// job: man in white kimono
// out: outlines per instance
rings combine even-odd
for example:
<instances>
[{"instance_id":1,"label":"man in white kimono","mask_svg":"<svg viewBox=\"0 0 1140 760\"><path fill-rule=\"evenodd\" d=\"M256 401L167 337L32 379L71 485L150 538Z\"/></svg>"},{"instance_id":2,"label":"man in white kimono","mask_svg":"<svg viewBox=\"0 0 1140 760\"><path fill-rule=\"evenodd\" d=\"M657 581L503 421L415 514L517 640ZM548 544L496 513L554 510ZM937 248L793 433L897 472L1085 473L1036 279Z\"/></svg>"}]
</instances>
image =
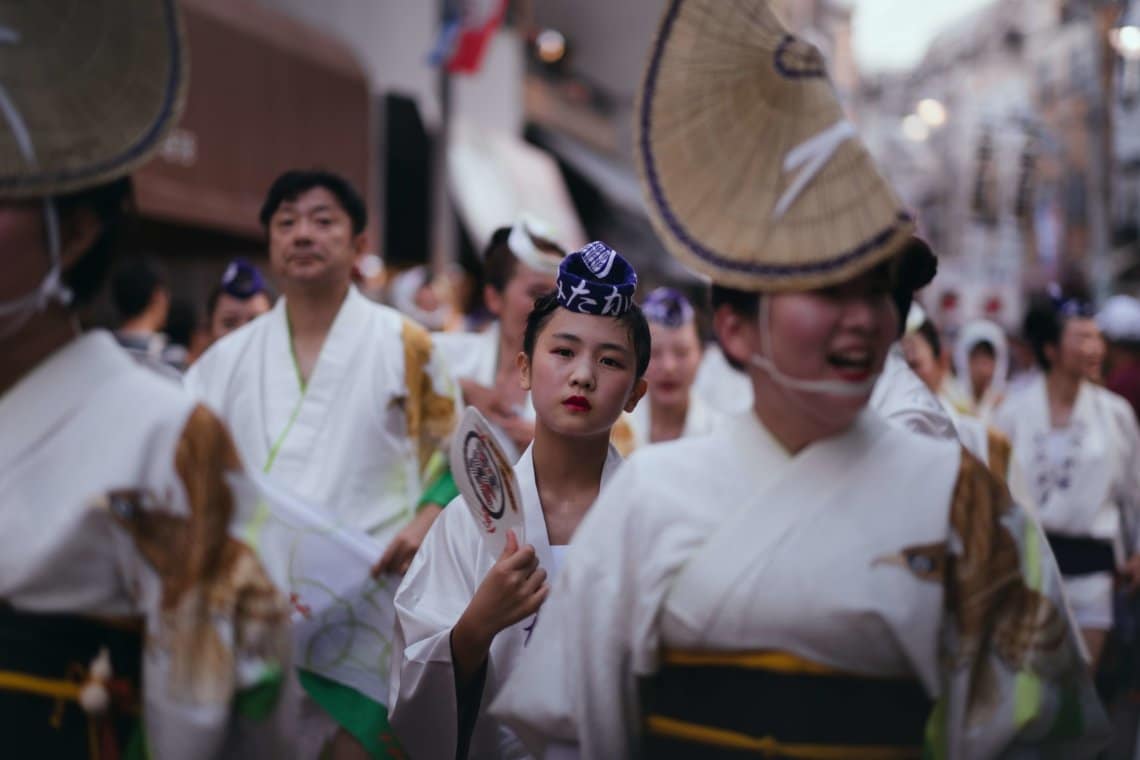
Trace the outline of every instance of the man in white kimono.
<instances>
[{"instance_id":1,"label":"man in white kimono","mask_svg":"<svg viewBox=\"0 0 1140 760\"><path fill-rule=\"evenodd\" d=\"M254 508L232 440L217 418L171 382L136 364L105 330L81 334L77 314L103 286L130 193L129 172L152 155L181 115L187 72L176 7L157 0L65 2L7 4L0 14L0 286L0 688L3 757L91 758L133 754L169 760L224 757L290 757L275 721L282 672L288 667L287 602L249 547L238 539ZM38 77L18 74L53 70L71 72L73 86L45 87Z\"/></svg>"},{"instance_id":2,"label":"man in white kimono","mask_svg":"<svg viewBox=\"0 0 1140 760\"><path fill-rule=\"evenodd\" d=\"M433 334L435 345L460 385L464 402L477 408L492 425L510 461L515 462L532 440L534 431L534 412L528 394L519 387L516 360L522 348L526 319L536 299L552 290L556 272L565 252L550 239L550 232L536 220L523 216L511 228L503 227L494 232L483 254L484 300L488 309L497 320L480 333L444 332Z\"/></svg>"},{"instance_id":3,"label":"man in white kimono","mask_svg":"<svg viewBox=\"0 0 1140 760\"><path fill-rule=\"evenodd\" d=\"M386 548L375 570L403 574L440 509L456 494L441 451L455 424L454 385L434 352L428 332L393 309L368 301L351 283L354 261L364 248L365 207L354 189L342 178L326 172L290 171L278 178L269 191L260 218L268 233L270 260L283 292L272 311L215 343L188 372L185 383L231 426L243 461L342 523L370 534ZM308 672L301 677L307 690L344 725L353 711L340 700L354 698ZM374 754L382 749L370 746L386 725L381 709L372 725L347 727ZM323 687L337 693L329 698Z\"/></svg>"}]
</instances>

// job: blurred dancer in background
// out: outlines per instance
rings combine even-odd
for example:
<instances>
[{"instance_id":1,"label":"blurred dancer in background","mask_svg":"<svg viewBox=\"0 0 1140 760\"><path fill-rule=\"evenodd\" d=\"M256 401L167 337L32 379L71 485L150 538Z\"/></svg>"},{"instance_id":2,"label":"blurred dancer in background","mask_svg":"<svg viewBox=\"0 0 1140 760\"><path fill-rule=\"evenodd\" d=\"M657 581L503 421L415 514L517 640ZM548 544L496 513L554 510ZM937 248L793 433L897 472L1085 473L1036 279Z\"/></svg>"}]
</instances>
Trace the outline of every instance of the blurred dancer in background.
<instances>
[{"instance_id":1,"label":"blurred dancer in background","mask_svg":"<svg viewBox=\"0 0 1140 760\"><path fill-rule=\"evenodd\" d=\"M0 627L0 696L5 757L96 758L131 756L176 760L223 757L292 757L275 721L279 688L289 660L288 605L266 569L240 537L254 511L237 452L221 421L176 386L135 362L102 330L80 333L78 315L104 284L130 201L130 173L154 153L180 117L188 68L176 7L158 0L7 3L0 14L0 325ZM67 85L44 86L42 73L67 71ZM159 328L158 308L147 330Z\"/></svg>"}]
</instances>

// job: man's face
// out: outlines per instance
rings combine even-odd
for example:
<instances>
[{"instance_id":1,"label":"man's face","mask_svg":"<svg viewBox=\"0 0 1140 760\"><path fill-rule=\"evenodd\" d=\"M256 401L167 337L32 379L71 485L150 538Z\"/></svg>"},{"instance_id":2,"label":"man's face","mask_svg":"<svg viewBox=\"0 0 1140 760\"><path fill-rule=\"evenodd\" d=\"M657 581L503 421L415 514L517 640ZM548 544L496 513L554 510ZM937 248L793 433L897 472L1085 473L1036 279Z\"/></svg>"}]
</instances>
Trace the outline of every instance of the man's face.
<instances>
[{"instance_id":1,"label":"man's face","mask_svg":"<svg viewBox=\"0 0 1140 760\"><path fill-rule=\"evenodd\" d=\"M224 292L219 295L213 314L210 320L210 332L211 342L216 341L239 328L253 319L270 310L271 306L269 299L264 292L258 293L247 299L239 299Z\"/></svg>"},{"instance_id":2,"label":"man's face","mask_svg":"<svg viewBox=\"0 0 1140 760\"><path fill-rule=\"evenodd\" d=\"M271 264L286 291L294 287L347 285L350 281L355 259L364 250L364 235L354 235L350 218L333 193L322 187L314 187L293 199L282 202L269 220L269 248Z\"/></svg>"}]
</instances>

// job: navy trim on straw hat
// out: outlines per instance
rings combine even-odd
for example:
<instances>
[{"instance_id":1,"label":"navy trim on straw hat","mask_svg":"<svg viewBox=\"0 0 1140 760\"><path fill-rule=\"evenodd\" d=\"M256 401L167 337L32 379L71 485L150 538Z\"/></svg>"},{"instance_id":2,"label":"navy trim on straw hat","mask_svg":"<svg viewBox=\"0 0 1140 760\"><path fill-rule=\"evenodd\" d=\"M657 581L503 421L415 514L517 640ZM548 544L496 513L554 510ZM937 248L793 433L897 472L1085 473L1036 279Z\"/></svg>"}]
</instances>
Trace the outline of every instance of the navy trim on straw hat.
<instances>
[{"instance_id":1,"label":"navy trim on straw hat","mask_svg":"<svg viewBox=\"0 0 1140 760\"><path fill-rule=\"evenodd\" d=\"M637 275L632 266L614 250L604 243L595 241L565 257L560 265L556 285L558 302L562 307L574 312L602 316L621 316L633 306L633 297L637 283Z\"/></svg>"},{"instance_id":2,"label":"navy trim on straw hat","mask_svg":"<svg viewBox=\"0 0 1140 760\"><path fill-rule=\"evenodd\" d=\"M641 307L647 321L660 324L670 328L678 328L693 321L695 313L690 301L680 291L666 287L659 287L651 292L642 302Z\"/></svg>"},{"instance_id":3,"label":"navy trim on straw hat","mask_svg":"<svg viewBox=\"0 0 1140 760\"><path fill-rule=\"evenodd\" d=\"M246 300L267 290L264 278L256 267L243 258L237 258L230 262L222 276L221 285L221 290L227 294L240 300Z\"/></svg>"}]
</instances>

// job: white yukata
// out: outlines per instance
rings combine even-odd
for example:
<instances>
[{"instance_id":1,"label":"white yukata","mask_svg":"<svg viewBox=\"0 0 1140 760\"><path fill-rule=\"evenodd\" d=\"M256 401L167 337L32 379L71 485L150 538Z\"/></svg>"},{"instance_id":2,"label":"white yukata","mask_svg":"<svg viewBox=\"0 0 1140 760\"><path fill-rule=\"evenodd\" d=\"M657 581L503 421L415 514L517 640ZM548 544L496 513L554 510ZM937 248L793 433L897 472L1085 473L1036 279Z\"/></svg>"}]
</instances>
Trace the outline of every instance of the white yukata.
<instances>
[{"instance_id":1,"label":"white yukata","mask_svg":"<svg viewBox=\"0 0 1140 760\"><path fill-rule=\"evenodd\" d=\"M434 333L432 337L436 348L455 379L469 379L485 387L494 387L499 363L500 336L499 323L495 322L483 331L478 333L448 332ZM509 461L516 462L521 454L514 442L499 426L487 421ZM513 411L525 418L533 420L535 415L530 395L528 392L525 401Z\"/></svg>"},{"instance_id":2,"label":"white yukata","mask_svg":"<svg viewBox=\"0 0 1140 760\"><path fill-rule=\"evenodd\" d=\"M1068 427L1052 428L1044 379L1040 377L1007 399L998 412L996 424L1011 440L1014 453L1035 498L1041 524L1048 533L1066 537L1096 539L1113 545L1117 564L1137 551L1140 526L1140 434L1133 411L1125 399L1091 382L1082 382ZM1066 576L1066 588L1072 609L1081 626L1106 630L1113 624L1111 571Z\"/></svg>"},{"instance_id":3,"label":"white yukata","mask_svg":"<svg viewBox=\"0 0 1140 760\"><path fill-rule=\"evenodd\" d=\"M455 427L455 386L433 350L429 333L393 309L373 303L351 287L331 327L307 384L303 387L294 361L284 296L271 311L214 344L187 373L185 384L229 424L247 467L256 468L341 523L367 532L384 545L409 522L425 486L427 467Z\"/></svg>"},{"instance_id":4,"label":"white yukata","mask_svg":"<svg viewBox=\"0 0 1140 760\"><path fill-rule=\"evenodd\" d=\"M0 574L0 608L7 604L20 613L59 613L110 621L115 630L142 627L142 715L149 756L165 760L218 757L289 756L287 747L279 745L273 719L238 718L245 690L275 687L288 660L288 604L262 564L247 546L235 538L254 508L235 485L241 477L239 458L221 422L178 386L136 363L105 331L95 331L77 338L41 363L0 397ZM58 703L61 717L79 706L62 698ZM6 737L5 746L17 756L27 756ZM47 699L42 714L45 721L53 712Z\"/></svg>"},{"instance_id":5,"label":"white yukata","mask_svg":"<svg viewBox=\"0 0 1140 760\"><path fill-rule=\"evenodd\" d=\"M647 716L642 737L638 682L686 653L694 661L742 652L808 662L804 672L828 668L863 677L912 680L934 704L924 733L931 756L974 760L1035 746L1051 734L1063 757L1086 757L1107 729L1064 610L1059 581L1038 528L1006 498L1006 491L973 457L963 456L959 445L897 429L867 409L849 431L790 456L752 415L742 415L717 434L648 447L628 460L583 522L515 672L490 711L516 731L535 755L576 745L583 758L637 757L645 737L711 736L691 756L734 747L791 757L799 747L781 745L780 731L759 736L693 727L682 717ZM744 706L749 722L766 721L767 713ZM822 727L832 725L832 712L812 717ZM840 746L829 756L850 757L852 746ZM701 691L688 696L698 702L718 695ZM879 721L895 721L889 710Z\"/></svg>"},{"instance_id":6,"label":"white yukata","mask_svg":"<svg viewBox=\"0 0 1140 760\"><path fill-rule=\"evenodd\" d=\"M714 409L723 414L729 415L741 413L752 408L753 402L753 389L748 375L731 367L719 345L714 342L705 348L698 371L691 390L692 395L700 398Z\"/></svg>"},{"instance_id":7,"label":"white yukata","mask_svg":"<svg viewBox=\"0 0 1140 760\"><path fill-rule=\"evenodd\" d=\"M708 434L724 423L728 416L718 411L694 393L690 393L690 400L681 437L688 437ZM631 431L634 449L649 445L652 428L652 416L650 399L646 396L635 408L633 412L623 415Z\"/></svg>"},{"instance_id":8,"label":"white yukata","mask_svg":"<svg viewBox=\"0 0 1140 760\"><path fill-rule=\"evenodd\" d=\"M890 422L915 432L932 437L953 440L957 438L955 426L938 398L910 368L902 354L900 346L897 342L891 348L887 355L883 370L876 384L868 406Z\"/></svg>"},{"instance_id":9,"label":"white yukata","mask_svg":"<svg viewBox=\"0 0 1140 760\"><path fill-rule=\"evenodd\" d=\"M391 722L404 747L412 758L455 758L458 734L459 709L450 645L450 632L497 558L492 556L472 515L459 496L433 526L405 576L396 595L398 622L394 654ZM485 712L513 669L520 652L527 646L535 620L532 616L497 634L492 644L469 748L469 758L521 758L530 756L512 732ZM550 546L535 478L531 448L514 467L523 503L525 542L534 545L539 562L552 579L557 575L564 546ZM612 445L601 475L603 486L614 474L623 460Z\"/></svg>"}]
</instances>

